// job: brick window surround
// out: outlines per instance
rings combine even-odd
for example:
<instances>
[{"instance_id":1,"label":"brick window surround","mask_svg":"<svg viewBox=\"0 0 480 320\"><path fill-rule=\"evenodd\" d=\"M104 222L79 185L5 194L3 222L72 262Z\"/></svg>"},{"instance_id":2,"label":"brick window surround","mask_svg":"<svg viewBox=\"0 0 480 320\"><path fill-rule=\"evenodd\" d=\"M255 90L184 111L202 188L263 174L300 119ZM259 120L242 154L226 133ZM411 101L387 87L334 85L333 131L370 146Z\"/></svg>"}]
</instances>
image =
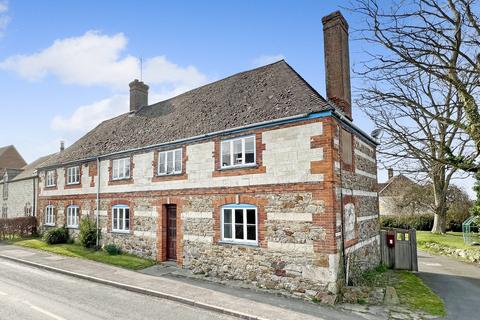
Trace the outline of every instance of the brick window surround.
<instances>
[{"instance_id":1,"label":"brick window surround","mask_svg":"<svg viewBox=\"0 0 480 320\"><path fill-rule=\"evenodd\" d=\"M67 184L68 178L68 168L74 167L76 166L72 166L66 167L64 168L64 172L65 184L64 189L74 189L81 188L82 186L83 167L82 163L78 165L79 169L79 183L73 184Z\"/></svg>"},{"instance_id":2,"label":"brick window surround","mask_svg":"<svg viewBox=\"0 0 480 320\"><path fill-rule=\"evenodd\" d=\"M263 152L265 149L265 144L262 143L262 133L259 129L254 131L246 132L228 136L218 137L214 139L214 149L215 169L212 173L212 177L233 176L251 174L258 174L266 172L266 168L263 164ZM256 164L243 167L221 168L221 141L228 140L241 137L251 136L253 135L255 136L255 140Z\"/></svg>"},{"instance_id":3,"label":"brick window surround","mask_svg":"<svg viewBox=\"0 0 480 320\"><path fill-rule=\"evenodd\" d=\"M109 178L108 185L120 185L133 184L134 182L133 176L134 168L135 167L133 159L133 155L129 155L131 156L117 158L109 160L109 166L108 170L109 174ZM130 160L130 174L128 178L114 180L112 177L113 171L113 161L116 160L120 159L124 159L125 158L129 158Z\"/></svg>"},{"instance_id":4,"label":"brick window surround","mask_svg":"<svg viewBox=\"0 0 480 320\"><path fill-rule=\"evenodd\" d=\"M64 217L65 225L67 225L67 221L68 207L74 206L78 207L78 227L74 228L73 227L69 227L69 229L79 229L80 224L82 216L82 206L81 208L82 203L81 201L73 200L65 204L64 211Z\"/></svg>"},{"instance_id":5,"label":"brick window surround","mask_svg":"<svg viewBox=\"0 0 480 320\"><path fill-rule=\"evenodd\" d=\"M187 180L188 176L186 173L186 166L188 158L187 153L186 146L178 146L173 148L154 150L154 158L152 164L153 175L152 182L172 181L179 180ZM181 148L182 152L182 169L181 173L177 174L168 174L160 175L158 174L159 160L159 154L162 152L176 150Z\"/></svg>"},{"instance_id":6,"label":"brick window surround","mask_svg":"<svg viewBox=\"0 0 480 320\"><path fill-rule=\"evenodd\" d=\"M44 180L44 189L47 190L57 190L58 188L58 173L56 169L52 170L49 170L45 171ZM52 186L47 186L47 178L48 172L52 172L53 171L54 173L54 185Z\"/></svg>"},{"instance_id":7,"label":"brick window surround","mask_svg":"<svg viewBox=\"0 0 480 320\"><path fill-rule=\"evenodd\" d=\"M135 218L134 211L134 207L135 203L133 201L125 200L112 200L109 205L108 207L107 218L107 232L119 235L129 235L134 233L134 216ZM112 222L113 211L113 207L119 205L121 205L128 206L129 210L129 231L127 232L120 232L112 231L112 227L113 221Z\"/></svg>"},{"instance_id":8,"label":"brick window surround","mask_svg":"<svg viewBox=\"0 0 480 320\"><path fill-rule=\"evenodd\" d=\"M213 202L214 210L214 237L213 242L216 244L238 246L236 245L244 246L244 244L226 243L222 243L221 240L222 237L221 232L222 228L221 223L222 207L229 204L245 204L252 205L256 206L257 210L257 220L258 247L267 248L267 242L265 239L265 226L266 216L265 207L267 203L267 199L258 198L250 196L242 195L237 196L231 195L220 199Z\"/></svg>"}]
</instances>

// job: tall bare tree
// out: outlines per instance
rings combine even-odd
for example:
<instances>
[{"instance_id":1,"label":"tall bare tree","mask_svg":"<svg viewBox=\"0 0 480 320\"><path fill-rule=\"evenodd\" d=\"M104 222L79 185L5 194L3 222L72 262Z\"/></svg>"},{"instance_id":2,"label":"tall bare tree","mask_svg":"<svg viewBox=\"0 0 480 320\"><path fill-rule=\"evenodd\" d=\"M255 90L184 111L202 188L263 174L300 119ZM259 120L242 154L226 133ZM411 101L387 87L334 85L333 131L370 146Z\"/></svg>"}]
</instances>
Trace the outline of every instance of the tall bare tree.
<instances>
[{"instance_id":1,"label":"tall bare tree","mask_svg":"<svg viewBox=\"0 0 480 320\"><path fill-rule=\"evenodd\" d=\"M382 128L388 133L380 149L389 163L400 165L404 171L420 173L431 179L435 202L435 222L432 232L445 232L448 190L452 177L458 169L474 172L479 171L477 160L480 149L480 120L478 100L480 89L480 31L477 17L473 9L479 7L475 0L410 0L393 2L390 6L380 6L376 0L358 0L355 9L366 17L367 28L360 30L361 38L374 44L375 51L368 52L372 58L356 71L366 81L357 101L378 127Z\"/></svg>"}]
</instances>

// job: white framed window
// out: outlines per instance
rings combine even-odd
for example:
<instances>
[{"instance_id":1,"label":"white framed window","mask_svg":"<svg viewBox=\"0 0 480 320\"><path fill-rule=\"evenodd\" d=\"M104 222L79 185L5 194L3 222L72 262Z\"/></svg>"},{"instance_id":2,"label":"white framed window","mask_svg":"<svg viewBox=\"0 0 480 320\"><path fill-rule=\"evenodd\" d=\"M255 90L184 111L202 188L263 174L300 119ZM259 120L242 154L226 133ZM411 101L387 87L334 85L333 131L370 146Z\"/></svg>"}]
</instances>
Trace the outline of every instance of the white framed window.
<instances>
[{"instance_id":1,"label":"white framed window","mask_svg":"<svg viewBox=\"0 0 480 320\"><path fill-rule=\"evenodd\" d=\"M45 225L50 226L54 226L55 224L55 220L54 213L55 207L51 205L48 205L45 209Z\"/></svg>"},{"instance_id":2,"label":"white framed window","mask_svg":"<svg viewBox=\"0 0 480 320\"><path fill-rule=\"evenodd\" d=\"M129 158L116 159L112 161L112 180L117 180L126 179L130 178L130 158L128 157Z\"/></svg>"},{"instance_id":3,"label":"white framed window","mask_svg":"<svg viewBox=\"0 0 480 320\"><path fill-rule=\"evenodd\" d=\"M243 137L227 140L221 142L221 168L226 168L246 166L251 166L256 164L256 157L255 136L249 136L247 137Z\"/></svg>"},{"instance_id":4,"label":"white framed window","mask_svg":"<svg viewBox=\"0 0 480 320\"><path fill-rule=\"evenodd\" d=\"M128 206L122 205L117 205L112 208L112 231L115 232L129 232L130 230L130 210Z\"/></svg>"},{"instance_id":5,"label":"white framed window","mask_svg":"<svg viewBox=\"0 0 480 320\"><path fill-rule=\"evenodd\" d=\"M6 204L4 204L2 208L2 217L3 219L7 219L8 217L8 208Z\"/></svg>"},{"instance_id":6,"label":"white framed window","mask_svg":"<svg viewBox=\"0 0 480 320\"><path fill-rule=\"evenodd\" d=\"M257 208L252 205L245 205L240 204L236 205L227 205L222 207L222 241L227 242L245 244L254 245L258 245L258 225Z\"/></svg>"},{"instance_id":7,"label":"white framed window","mask_svg":"<svg viewBox=\"0 0 480 320\"><path fill-rule=\"evenodd\" d=\"M158 175L162 175L181 174L182 172L182 148L168 151L159 152L158 165Z\"/></svg>"},{"instance_id":8,"label":"white framed window","mask_svg":"<svg viewBox=\"0 0 480 320\"><path fill-rule=\"evenodd\" d=\"M76 166L72 167L68 167L67 170L67 185L78 184L80 183L80 168L79 166Z\"/></svg>"},{"instance_id":9,"label":"white framed window","mask_svg":"<svg viewBox=\"0 0 480 320\"><path fill-rule=\"evenodd\" d=\"M30 202L28 202L25 204L24 211L24 215L27 216L31 216L32 214L32 206Z\"/></svg>"},{"instance_id":10,"label":"white framed window","mask_svg":"<svg viewBox=\"0 0 480 320\"><path fill-rule=\"evenodd\" d=\"M79 207L77 206L69 206L67 209L67 228L78 228L79 224Z\"/></svg>"},{"instance_id":11,"label":"white framed window","mask_svg":"<svg viewBox=\"0 0 480 320\"><path fill-rule=\"evenodd\" d=\"M56 174L55 170L49 170L51 171L47 171L46 176L46 187L51 187L55 186L55 174Z\"/></svg>"}]
</instances>

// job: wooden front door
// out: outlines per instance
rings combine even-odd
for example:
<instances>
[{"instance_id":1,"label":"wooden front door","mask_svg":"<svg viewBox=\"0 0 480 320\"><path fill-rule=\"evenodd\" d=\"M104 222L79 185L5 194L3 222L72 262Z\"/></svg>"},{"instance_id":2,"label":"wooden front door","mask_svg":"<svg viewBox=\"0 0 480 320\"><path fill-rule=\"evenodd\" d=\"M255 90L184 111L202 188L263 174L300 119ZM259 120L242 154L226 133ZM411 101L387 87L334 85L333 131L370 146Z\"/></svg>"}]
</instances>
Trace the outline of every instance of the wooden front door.
<instances>
[{"instance_id":1,"label":"wooden front door","mask_svg":"<svg viewBox=\"0 0 480 320\"><path fill-rule=\"evenodd\" d=\"M167 260L177 260L176 243L176 205L167 205L166 209L167 213Z\"/></svg>"}]
</instances>

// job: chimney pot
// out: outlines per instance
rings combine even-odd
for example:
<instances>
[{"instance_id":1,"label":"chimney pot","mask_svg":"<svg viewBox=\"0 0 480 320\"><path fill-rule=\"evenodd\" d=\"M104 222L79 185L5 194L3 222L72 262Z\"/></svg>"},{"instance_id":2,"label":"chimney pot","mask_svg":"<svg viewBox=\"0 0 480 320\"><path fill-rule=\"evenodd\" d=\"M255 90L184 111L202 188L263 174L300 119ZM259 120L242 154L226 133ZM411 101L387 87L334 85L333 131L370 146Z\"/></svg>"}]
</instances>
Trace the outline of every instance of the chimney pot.
<instances>
[{"instance_id":1,"label":"chimney pot","mask_svg":"<svg viewBox=\"0 0 480 320\"><path fill-rule=\"evenodd\" d=\"M389 179L393 178L394 174L393 168L388 168L388 179L391 180Z\"/></svg>"},{"instance_id":2,"label":"chimney pot","mask_svg":"<svg viewBox=\"0 0 480 320\"><path fill-rule=\"evenodd\" d=\"M137 79L136 79L129 84L130 90L130 112L136 112L146 105L148 105L148 94L149 86L142 82Z\"/></svg>"},{"instance_id":3,"label":"chimney pot","mask_svg":"<svg viewBox=\"0 0 480 320\"><path fill-rule=\"evenodd\" d=\"M60 142L60 152L63 152L65 148L65 143L62 139Z\"/></svg>"},{"instance_id":4,"label":"chimney pot","mask_svg":"<svg viewBox=\"0 0 480 320\"><path fill-rule=\"evenodd\" d=\"M350 73L349 54L348 31L348 24L340 11L336 11L322 18L324 37L324 48L327 97L339 107L350 120L352 120L351 99Z\"/></svg>"}]
</instances>

